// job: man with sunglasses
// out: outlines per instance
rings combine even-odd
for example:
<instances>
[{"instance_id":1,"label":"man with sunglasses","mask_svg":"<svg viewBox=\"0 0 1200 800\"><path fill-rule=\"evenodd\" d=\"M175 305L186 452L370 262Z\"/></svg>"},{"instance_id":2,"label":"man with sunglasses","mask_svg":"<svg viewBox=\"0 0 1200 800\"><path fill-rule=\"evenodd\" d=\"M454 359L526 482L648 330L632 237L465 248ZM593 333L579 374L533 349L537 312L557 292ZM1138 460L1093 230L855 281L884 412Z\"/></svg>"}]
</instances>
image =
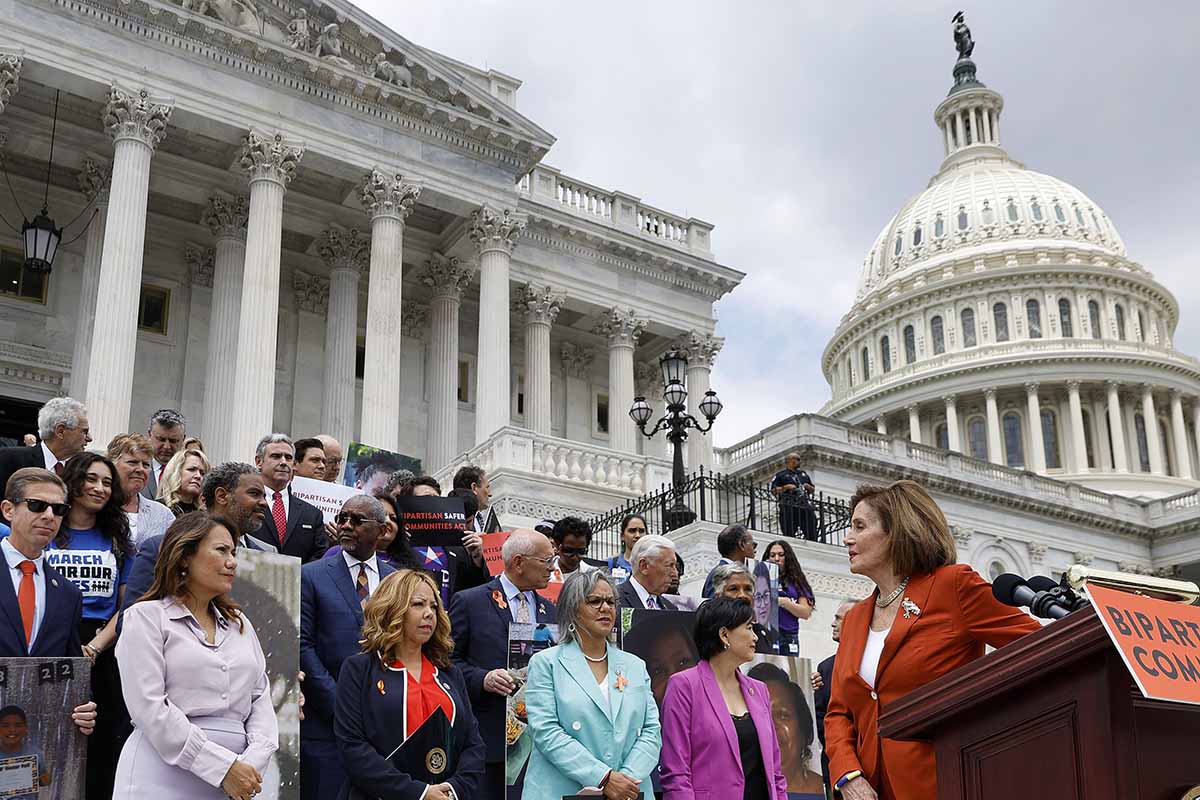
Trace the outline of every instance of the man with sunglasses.
<instances>
[{"instance_id":1,"label":"man with sunglasses","mask_svg":"<svg viewBox=\"0 0 1200 800\"><path fill-rule=\"evenodd\" d=\"M301 723L301 797L305 800L326 800L339 794L344 777L333 729L333 716L337 677L344 660L359 652L363 621L362 606L384 578L396 570L376 558L376 543L387 522L385 506L377 499L367 494L347 498L335 519L338 543L343 551L337 556L303 564L301 575L300 665L304 674L304 717Z\"/></svg>"},{"instance_id":2,"label":"man with sunglasses","mask_svg":"<svg viewBox=\"0 0 1200 800\"><path fill-rule=\"evenodd\" d=\"M65 484L56 474L41 468L25 468L15 471L7 482L0 508L12 531L0 543L10 580L0 579L0 603L6 612L0 615L0 657L75 658L84 657L77 629L82 615L82 598L79 589L44 560L44 549L56 535L69 509ZM90 701L74 709L72 719L83 734L90 734L95 726L96 704Z\"/></svg>"}]
</instances>

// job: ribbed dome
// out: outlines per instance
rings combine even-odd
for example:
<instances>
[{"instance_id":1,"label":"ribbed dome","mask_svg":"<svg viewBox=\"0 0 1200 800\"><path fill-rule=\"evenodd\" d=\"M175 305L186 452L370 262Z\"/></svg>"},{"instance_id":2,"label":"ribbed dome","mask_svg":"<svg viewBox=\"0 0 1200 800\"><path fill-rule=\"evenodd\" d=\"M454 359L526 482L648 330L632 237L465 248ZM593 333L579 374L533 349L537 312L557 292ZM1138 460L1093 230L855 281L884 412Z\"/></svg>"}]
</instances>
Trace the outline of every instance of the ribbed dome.
<instances>
[{"instance_id":1,"label":"ribbed dome","mask_svg":"<svg viewBox=\"0 0 1200 800\"><path fill-rule=\"evenodd\" d=\"M926 189L908 201L882 230L862 265L856 301L908 274L948 257L960 258L966 249L1061 247L1066 245L1084 250L1095 250L1121 256L1126 252L1122 240L1103 210L1077 188L1056 178L1029 170L1006 156L998 147L979 147L981 158L948 160Z\"/></svg>"}]
</instances>

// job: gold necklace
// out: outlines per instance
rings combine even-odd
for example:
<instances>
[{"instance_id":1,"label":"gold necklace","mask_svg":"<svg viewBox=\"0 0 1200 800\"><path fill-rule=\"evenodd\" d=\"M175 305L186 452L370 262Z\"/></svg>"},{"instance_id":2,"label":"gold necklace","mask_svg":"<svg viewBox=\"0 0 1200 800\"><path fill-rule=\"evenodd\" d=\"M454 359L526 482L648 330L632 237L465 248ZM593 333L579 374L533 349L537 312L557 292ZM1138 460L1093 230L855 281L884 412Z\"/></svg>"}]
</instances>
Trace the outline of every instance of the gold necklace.
<instances>
[{"instance_id":1,"label":"gold necklace","mask_svg":"<svg viewBox=\"0 0 1200 800\"><path fill-rule=\"evenodd\" d=\"M905 577L893 591L885 598L880 597L876 599L876 605L880 608L885 608L895 601L904 591L909 581L909 577Z\"/></svg>"}]
</instances>

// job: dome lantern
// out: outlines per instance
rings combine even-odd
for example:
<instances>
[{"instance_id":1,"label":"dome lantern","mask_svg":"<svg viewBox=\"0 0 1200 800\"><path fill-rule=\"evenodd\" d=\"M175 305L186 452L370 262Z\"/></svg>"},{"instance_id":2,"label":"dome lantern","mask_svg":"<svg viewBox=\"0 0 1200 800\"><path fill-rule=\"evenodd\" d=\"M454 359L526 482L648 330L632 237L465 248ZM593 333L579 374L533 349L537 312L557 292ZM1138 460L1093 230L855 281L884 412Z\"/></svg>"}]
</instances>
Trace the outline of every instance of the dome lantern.
<instances>
[{"instance_id":1,"label":"dome lantern","mask_svg":"<svg viewBox=\"0 0 1200 800\"><path fill-rule=\"evenodd\" d=\"M969 148L972 155L1004 155L1000 147L999 119L1004 99L977 79L975 63L970 59L975 43L961 11L953 18L955 43L959 56L953 68L954 82L947 97L935 110L935 121L943 135L946 161L958 160L955 156ZM993 149L992 153L981 152L980 148Z\"/></svg>"}]
</instances>

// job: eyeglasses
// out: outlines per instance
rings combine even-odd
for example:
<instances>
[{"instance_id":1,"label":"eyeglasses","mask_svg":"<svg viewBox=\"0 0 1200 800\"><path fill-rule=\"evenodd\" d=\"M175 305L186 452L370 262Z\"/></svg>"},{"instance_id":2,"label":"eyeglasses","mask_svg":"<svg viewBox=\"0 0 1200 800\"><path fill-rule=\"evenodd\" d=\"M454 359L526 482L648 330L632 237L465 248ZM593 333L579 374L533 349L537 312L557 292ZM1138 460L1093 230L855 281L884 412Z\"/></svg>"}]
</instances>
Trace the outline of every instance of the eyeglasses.
<instances>
[{"instance_id":1,"label":"eyeglasses","mask_svg":"<svg viewBox=\"0 0 1200 800\"><path fill-rule=\"evenodd\" d=\"M62 517L66 516L70 509L70 504L66 503L52 503L38 499L31 498L23 499L10 501L17 505L25 503L30 511L36 514L41 514L49 508L55 517Z\"/></svg>"},{"instance_id":2,"label":"eyeglasses","mask_svg":"<svg viewBox=\"0 0 1200 800\"><path fill-rule=\"evenodd\" d=\"M542 558L530 555L527 555L523 558L540 563L548 569L551 568L554 560L554 556Z\"/></svg>"},{"instance_id":3,"label":"eyeglasses","mask_svg":"<svg viewBox=\"0 0 1200 800\"><path fill-rule=\"evenodd\" d=\"M560 554L572 556L584 556L588 553L589 547L585 546L581 547L560 546Z\"/></svg>"},{"instance_id":4,"label":"eyeglasses","mask_svg":"<svg viewBox=\"0 0 1200 800\"><path fill-rule=\"evenodd\" d=\"M377 520L370 518L358 513L352 512L341 512L335 516L335 523L340 526L348 520L354 528L369 522L379 524Z\"/></svg>"},{"instance_id":5,"label":"eyeglasses","mask_svg":"<svg viewBox=\"0 0 1200 800\"><path fill-rule=\"evenodd\" d=\"M611 596L590 596L584 599L586 603L591 609L598 610L603 606L607 606L611 608L616 608L617 604L616 598Z\"/></svg>"}]
</instances>

